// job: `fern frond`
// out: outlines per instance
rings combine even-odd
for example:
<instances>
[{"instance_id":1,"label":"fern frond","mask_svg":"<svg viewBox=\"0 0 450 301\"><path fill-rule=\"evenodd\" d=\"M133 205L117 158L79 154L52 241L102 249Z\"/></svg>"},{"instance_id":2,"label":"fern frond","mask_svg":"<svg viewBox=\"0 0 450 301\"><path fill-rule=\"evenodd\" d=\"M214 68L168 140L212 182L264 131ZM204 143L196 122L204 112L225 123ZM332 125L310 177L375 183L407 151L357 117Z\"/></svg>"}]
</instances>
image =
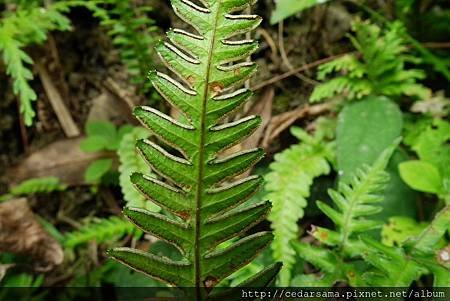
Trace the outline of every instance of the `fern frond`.
<instances>
[{"instance_id":1,"label":"fern frond","mask_svg":"<svg viewBox=\"0 0 450 301\"><path fill-rule=\"evenodd\" d=\"M19 10L12 14L8 15L0 21L0 51L5 64L7 74L13 78L13 93L19 97L20 101L20 111L23 115L25 124L30 126L35 115L32 103L37 98L36 94L29 83L33 78L33 74L29 67L33 62L31 58L22 49L29 44L36 43L41 43L46 40L47 32L54 30L70 30L70 23L69 19L62 15L57 6L51 6L45 9L40 7L35 7L28 9Z\"/></svg>"},{"instance_id":2,"label":"fern frond","mask_svg":"<svg viewBox=\"0 0 450 301\"><path fill-rule=\"evenodd\" d=\"M74 249L79 246L87 243L91 241L95 241L99 244L113 239L117 239L127 234L136 234L140 231L131 223L128 220L122 219L116 216L111 216L111 217L95 221L87 224L75 231L67 233L64 237L63 244L65 248Z\"/></svg>"},{"instance_id":3,"label":"fern frond","mask_svg":"<svg viewBox=\"0 0 450 301\"><path fill-rule=\"evenodd\" d=\"M334 223L337 226L339 235L338 244L340 247L345 248L349 238L352 234L366 231L382 226L380 222L365 218L381 211L381 207L376 205L384 199L380 195L389 180L389 176L384 170L393 152L399 143L399 139L397 139L395 144L383 151L372 166L364 166L357 171L348 183L344 182L339 183L338 191L331 189L328 192L336 207L335 209L321 201L316 202L319 209L327 215Z\"/></svg>"},{"instance_id":4,"label":"fern frond","mask_svg":"<svg viewBox=\"0 0 450 301\"><path fill-rule=\"evenodd\" d=\"M325 80L327 76L332 74L336 72L341 72L341 71L346 73L351 72L354 77L361 78L365 72L364 65L360 62L357 59L354 55L345 55L327 63L323 64L318 67L317 75L317 79L321 80Z\"/></svg>"},{"instance_id":5,"label":"fern frond","mask_svg":"<svg viewBox=\"0 0 450 301\"><path fill-rule=\"evenodd\" d=\"M295 261L295 252L290 242L298 236L299 229L296 222L303 217L304 212L310 192L310 187L316 177L330 173L330 165L328 162L333 156L333 152L332 145L326 141L318 131L314 137L309 135L299 128L292 128L291 132L300 140L299 144L295 145L280 153L275 155L275 160L270 166L271 171L266 175L265 182L266 180L265 188L268 192L266 198L272 201L273 208L268 218L274 231L274 239L271 245L274 260L283 261L283 267L280 273L280 286L288 286L291 278L291 270Z\"/></svg>"},{"instance_id":6,"label":"fern frond","mask_svg":"<svg viewBox=\"0 0 450 301\"><path fill-rule=\"evenodd\" d=\"M52 177L46 177L44 178L38 178L30 179L20 183L20 184L11 188L10 193L16 196L25 195L30 195L40 193L49 193L55 191L64 191L67 187L66 185L61 183L58 178Z\"/></svg>"},{"instance_id":7,"label":"fern frond","mask_svg":"<svg viewBox=\"0 0 450 301\"><path fill-rule=\"evenodd\" d=\"M146 92L151 88L151 84L147 79L148 70L154 66L152 61L154 53L153 48L159 38L157 34L157 28L154 24L153 20L147 16L148 12L152 11L151 7L142 4L131 7L128 2L120 0L108 0L107 3L112 5L112 8L106 10L101 14L97 14L102 20L101 24L109 28L108 34L111 36L113 44L117 47L122 61L125 65L131 77L131 83L139 85L143 93Z\"/></svg>"},{"instance_id":8,"label":"fern frond","mask_svg":"<svg viewBox=\"0 0 450 301\"><path fill-rule=\"evenodd\" d=\"M365 218L377 212L382 209L375 204L383 200L379 194L385 185L388 175L384 171L389 159L399 142L399 138L394 144L386 149L370 167L366 166L356 171L350 181L339 183L338 191L330 189L329 194L337 208L335 209L319 200L316 205L337 225L337 230L332 230L325 228L313 226L310 234L324 245L316 247L305 243L294 243L295 250L299 256L319 269L321 274L316 285L323 286L331 286L338 281L345 281L354 286L366 286L367 284L356 258L366 251L364 243L354 237L354 234L372 229L382 224ZM309 285L316 275L308 274L295 278L295 285Z\"/></svg>"},{"instance_id":9,"label":"fern frond","mask_svg":"<svg viewBox=\"0 0 450 301\"><path fill-rule=\"evenodd\" d=\"M124 198L127 203L127 206L132 207L144 208L156 212L160 210L160 207L151 202L147 201L145 197L136 190L133 185L130 178L133 172L148 173L149 168L141 156L136 151L134 144L135 140L148 138L148 131L140 127L136 127L129 133L124 135L120 143L117 153L119 158L120 164L118 169L120 174L119 181Z\"/></svg>"},{"instance_id":10,"label":"fern frond","mask_svg":"<svg viewBox=\"0 0 450 301\"><path fill-rule=\"evenodd\" d=\"M370 82L364 79L356 79L349 77L345 76L341 76L329 80L317 86L313 91L310 97L310 101L313 102L319 101L323 99L329 99L339 95L343 95L347 98L351 99L358 98L358 99L368 95L372 92L372 88Z\"/></svg>"},{"instance_id":11,"label":"fern frond","mask_svg":"<svg viewBox=\"0 0 450 301\"><path fill-rule=\"evenodd\" d=\"M177 247L183 256L183 260L175 261L152 254L128 248L111 249L110 256L135 269L179 287L196 287L195 291L186 289L187 300L204 300L216 284L235 271L250 262L272 239L272 233L260 232L242 238L225 249L216 248L219 243L242 235L248 229L266 217L270 209L270 202L264 202L251 206L237 207L252 195L261 184L261 179L255 175L240 180L234 177L247 170L264 156L262 149L251 149L224 157L217 156L220 152L238 143L253 132L260 123L260 118L252 115L235 122L220 124L221 120L250 98L251 92L245 89L233 90L257 70L253 62L239 62L257 49L257 43L249 40L236 41L230 38L251 31L262 21L259 16L235 14L253 2L249 0L204 0L199 4L186 0L171 0L172 5L176 14L195 29L195 33L173 28L168 34L170 42L161 42L156 48L161 59L184 83L179 82L165 74L154 72L150 74L151 82L160 94L186 116L181 122L150 107L137 107L134 114L158 139L175 148L178 152L169 152L167 148L149 140L138 140L137 147L153 170L165 180L160 180L148 177L141 173L134 173L131 181L152 201L179 218L168 217L139 208L125 208L125 215L143 230L163 239ZM277 263L264 275L276 272L280 268Z\"/></svg>"},{"instance_id":12,"label":"fern frond","mask_svg":"<svg viewBox=\"0 0 450 301\"><path fill-rule=\"evenodd\" d=\"M324 64L319 67L317 78L322 81L329 75L338 72L342 74L317 86L310 97L311 102L321 101L341 94L348 100L359 99L370 94L397 97L403 95L426 100L430 95L430 90L418 82L425 77L425 73L418 69L406 69L406 64L421 62L418 58L411 55L408 51L404 37L404 29L402 23L394 22L387 28L383 30L379 27L366 21L355 21L353 25L354 35L348 37L359 54L349 54Z\"/></svg>"}]
</instances>

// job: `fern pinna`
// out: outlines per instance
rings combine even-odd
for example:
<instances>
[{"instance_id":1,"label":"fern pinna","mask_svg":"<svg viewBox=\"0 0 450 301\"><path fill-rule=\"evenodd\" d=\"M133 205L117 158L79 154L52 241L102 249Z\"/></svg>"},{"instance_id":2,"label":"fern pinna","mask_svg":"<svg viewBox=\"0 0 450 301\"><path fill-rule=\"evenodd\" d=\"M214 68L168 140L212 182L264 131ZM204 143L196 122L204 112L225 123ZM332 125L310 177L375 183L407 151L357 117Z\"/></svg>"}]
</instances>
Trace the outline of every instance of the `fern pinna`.
<instances>
[{"instance_id":1,"label":"fern pinna","mask_svg":"<svg viewBox=\"0 0 450 301\"><path fill-rule=\"evenodd\" d=\"M197 33L174 29L168 32L169 42L161 42L156 48L163 62L183 81L184 85L165 74L153 72L149 75L153 85L168 102L185 114L184 121L178 121L150 107L137 107L134 114L157 137L180 152L180 156L170 153L162 147L149 140L138 140L137 147L154 171L167 181L161 181L138 173L132 174L132 182L148 198L176 216L172 218L138 208L125 208L125 214L140 228L175 245L183 255L183 260L177 262L148 253L128 248L118 248L110 252L112 257L133 268L178 287L195 287L196 289L184 289L188 299L203 300L211 296L211 291L217 283L252 260L272 239L271 232L261 232L247 236L235 242L228 248L217 247L220 243L240 235L264 218L270 210L270 202L263 202L252 206L238 207L258 189L262 182L259 177L253 176L236 180L235 176L242 173L263 157L262 149L248 150L225 157L218 155L224 150L238 143L253 132L260 125L260 117L252 116L230 123L220 124L221 120L240 106L252 95L247 89L233 89L257 70L254 62L236 62L244 59L257 49L257 42L250 40L230 40L234 36L248 32L258 26L261 20L259 16L234 14L252 4L253 0L201 0L201 6L188 0L171 0L174 11L180 18L194 27ZM244 286L266 286L276 275L281 265L274 264L245 282Z\"/></svg>"}]
</instances>

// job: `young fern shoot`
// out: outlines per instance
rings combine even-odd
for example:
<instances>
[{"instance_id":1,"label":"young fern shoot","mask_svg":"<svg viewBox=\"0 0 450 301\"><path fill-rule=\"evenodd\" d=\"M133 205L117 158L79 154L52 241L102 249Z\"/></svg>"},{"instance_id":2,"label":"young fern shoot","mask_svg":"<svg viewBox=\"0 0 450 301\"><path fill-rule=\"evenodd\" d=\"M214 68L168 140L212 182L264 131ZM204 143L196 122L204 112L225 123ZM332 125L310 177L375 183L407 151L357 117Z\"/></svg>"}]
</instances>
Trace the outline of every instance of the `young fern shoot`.
<instances>
[{"instance_id":1,"label":"young fern shoot","mask_svg":"<svg viewBox=\"0 0 450 301\"><path fill-rule=\"evenodd\" d=\"M262 149L251 149L225 157L219 157L220 152L238 143L251 134L260 125L260 117L250 116L234 122L221 124L221 120L245 102L252 95L248 89L234 89L249 78L256 70L254 62L236 62L246 58L257 49L257 42L250 40L231 40L234 36L248 32L258 26L261 20L259 16L236 14L252 4L253 0L202 0L200 4L185 0L171 0L176 15L195 28L196 32L173 29L167 33L170 42L161 42L156 48L161 59L184 83L179 82L167 75L159 72L153 72L149 75L153 85L166 100L184 114L186 121L178 121L150 107L137 107L134 114L157 138L179 151L180 155L173 155L163 147L149 140L138 140L137 147L153 170L162 177L163 181L135 172L131 178L133 183L146 197L173 214L177 218L171 218L139 208L125 208L125 215L140 228L175 245L184 257L182 261L174 261L131 248L118 248L109 252L112 257L137 270L181 288L194 287L196 289L185 289L186 298L192 300L204 300L212 297L211 291L218 282L248 263L272 241L271 232L260 232L242 238L225 249L216 247L222 242L241 235L251 227L266 217L270 209L269 201L245 207L237 207L257 191L262 182L260 177L252 176L237 180L235 176L244 172L263 157ZM280 268L280 264L274 264L243 283L244 286L264 286L273 280Z\"/></svg>"}]
</instances>

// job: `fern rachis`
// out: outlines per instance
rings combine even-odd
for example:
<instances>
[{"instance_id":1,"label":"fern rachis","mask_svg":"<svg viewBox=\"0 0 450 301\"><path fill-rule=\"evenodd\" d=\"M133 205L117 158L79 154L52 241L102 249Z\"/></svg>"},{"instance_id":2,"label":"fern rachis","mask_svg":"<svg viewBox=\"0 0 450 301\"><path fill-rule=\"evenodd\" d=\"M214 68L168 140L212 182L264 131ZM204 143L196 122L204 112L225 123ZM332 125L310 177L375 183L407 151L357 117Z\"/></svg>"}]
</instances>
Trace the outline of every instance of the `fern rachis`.
<instances>
[{"instance_id":1,"label":"fern rachis","mask_svg":"<svg viewBox=\"0 0 450 301\"><path fill-rule=\"evenodd\" d=\"M165 148L149 140L139 140L137 147L155 172L159 174L165 181L147 177L139 173L132 174L132 180L136 187L150 199L179 218L171 218L139 208L127 208L124 213L141 228L175 245L183 256L183 261L173 261L151 254L127 248L114 249L109 253L116 259L131 267L179 287L196 287L196 291L185 290L190 300L204 300L215 285L227 276L252 260L272 239L272 233L261 232L242 238L225 249L217 248L218 244L240 235L267 215L271 203L263 202L251 207L236 208L258 189L262 179L252 176L238 180L233 179L255 164L263 155L262 149L248 150L222 158L218 154L251 134L259 126L260 118L252 116L231 123L219 124L221 120L250 98L251 92L245 89L229 91L246 80L256 69L256 65L250 62L236 63L256 50L257 43L249 40L239 41L229 40L234 36L251 31L261 22L259 16L232 14L252 4L252 0L201 0L201 6L187 0L171 0L176 15L195 28L198 34L175 29L168 32L169 42L162 42L156 48L164 63L183 80L184 85L162 73L153 72L150 76L153 86L173 105L184 113L186 121L178 121L150 107L137 107L134 113L140 120L156 137L178 150L182 156L170 154ZM265 285L274 278L280 266L276 263L249 280L245 285Z\"/></svg>"}]
</instances>

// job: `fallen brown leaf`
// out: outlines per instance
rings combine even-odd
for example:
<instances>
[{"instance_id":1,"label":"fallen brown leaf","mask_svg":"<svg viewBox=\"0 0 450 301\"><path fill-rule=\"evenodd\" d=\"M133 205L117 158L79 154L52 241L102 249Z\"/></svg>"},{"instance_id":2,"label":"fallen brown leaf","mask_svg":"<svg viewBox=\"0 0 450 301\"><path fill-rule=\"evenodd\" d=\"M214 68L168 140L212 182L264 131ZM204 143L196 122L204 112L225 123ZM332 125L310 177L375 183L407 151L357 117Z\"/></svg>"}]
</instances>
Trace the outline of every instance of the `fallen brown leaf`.
<instances>
[{"instance_id":1,"label":"fallen brown leaf","mask_svg":"<svg viewBox=\"0 0 450 301\"><path fill-rule=\"evenodd\" d=\"M68 139L57 141L33 153L26 158L18 165L8 170L7 174L10 184L14 185L31 178L46 177L54 176L60 179L64 183L68 185L80 185L85 184L84 179L84 173L89 164L98 159L105 158L115 158L115 154L106 152L86 153L79 148L80 142L83 138L81 138Z\"/></svg>"},{"instance_id":2,"label":"fallen brown leaf","mask_svg":"<svg viewBox=\"0 0 450 301\"><path fill-rule=\"evenodd\" d=\"M262 123L260 127L256 130L254 134L247 139L242 143L242 149L245 149L257 147L261 145L261 139L263 136L265 131L271 120L272 116L272 110L274 95L275 95L273 87L269 87L265 89L259 101L254 104L246 114L247 115L259 115L262 119Z\"/></svg>"},{"instance_id":3,"label":"fallen brown leaf","mask_svg":"<svg viewBox=\"0 0 450 301\"><path fill-rule=\"evenodd\" d=\"M21 198L8 201L0 204L0 252L7 252L28 255L39 262L37 268L42 271L49 270L55 266L61 264L63 260L63 250L57 241L50 236L36 220L34 215L30 208L25 198Z\"/></svg>"}]
</instances>

